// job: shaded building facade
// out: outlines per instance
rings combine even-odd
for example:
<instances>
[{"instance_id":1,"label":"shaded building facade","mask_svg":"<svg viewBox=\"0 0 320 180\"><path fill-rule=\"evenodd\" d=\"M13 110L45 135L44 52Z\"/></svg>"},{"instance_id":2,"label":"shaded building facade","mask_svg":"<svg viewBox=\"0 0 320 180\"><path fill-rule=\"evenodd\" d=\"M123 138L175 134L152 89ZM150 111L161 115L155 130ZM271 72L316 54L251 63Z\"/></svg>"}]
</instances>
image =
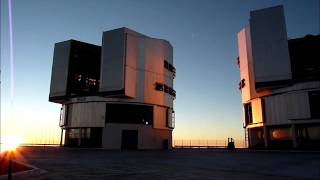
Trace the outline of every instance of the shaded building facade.
<instances>
[{"instance_id":1,"label":"shaded building facade","mask_svg":"<svg viewBox=\"0 0 320 180\"><path fill-rule=\"evenodd\" d=\"M60 115L60 126L62 130L62 139L64 146L99 147L110 149L170 149L172 145L172 131L174 127L174 115L173 102L176 96L176 92L173 88L173 80L175 76L175 68L173 64L173 49L170 43L165 40L152 38L127 28L122 28L103 32L102 47L78 41L72 40L61 42L55 44L52 71L49 101L62 104Z\"/></svg>"},{"instance_id":2,"label":"shaded building facade","mask_svg":"<svg viewBox=\"0 0 320 180\"><path fill-rule=\"evenodd\" d=\"M246 133L245 137L249 148L320 148L320 50L320 35L314 36L310 35L300 38L287 40L287 35L283 6L277 6L250 12L250 23L238 33L238 48L239 52L238 63L240 71L240 78L239 89L241 93L243 108L243 125Z\"/></svg>"}]
</instances>

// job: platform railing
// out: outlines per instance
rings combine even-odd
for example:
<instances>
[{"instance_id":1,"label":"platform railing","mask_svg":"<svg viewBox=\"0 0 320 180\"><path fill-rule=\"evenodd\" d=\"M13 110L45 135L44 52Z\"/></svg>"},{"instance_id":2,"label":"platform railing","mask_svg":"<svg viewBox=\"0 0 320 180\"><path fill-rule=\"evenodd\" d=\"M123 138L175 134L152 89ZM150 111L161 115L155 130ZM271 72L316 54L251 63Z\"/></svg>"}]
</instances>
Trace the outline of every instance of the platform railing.
<instances>
[{"instance_id":1,"label":"platform railing","mask_svg":"<svg viewBox=\"0 0 320 180\"><path fill-rule=\"evenodd\" d=\"M173 139L173 141L172 146L175 148L226 148L228 144L228 140L214 139L198 139L200 140L192 139ZM245 146L245 144L243 140L236 140L234 141L236 149L237 148L244 148Z\"/></svg>"}]
</instances>

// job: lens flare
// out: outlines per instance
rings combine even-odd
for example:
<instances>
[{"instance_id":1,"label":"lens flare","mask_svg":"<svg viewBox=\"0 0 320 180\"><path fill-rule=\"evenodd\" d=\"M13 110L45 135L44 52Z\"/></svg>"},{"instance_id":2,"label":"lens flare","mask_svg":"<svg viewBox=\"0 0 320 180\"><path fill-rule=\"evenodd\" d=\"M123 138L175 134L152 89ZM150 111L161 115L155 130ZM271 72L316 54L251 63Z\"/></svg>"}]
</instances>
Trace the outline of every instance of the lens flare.
<instances>
[{"instance_id":1,"label":"lens flare","mask_svg":"<svg viewBox=\"0 0 320 180\"><path fill-rule=\"evenodd\" d=\"M14 61L13 44L13 29L12 12L12 0L8 0L8 5L9 27L9 49L10 55L9 53L10 63L10 100L13 101L14 83Z\"/></svg>"},{"instance_id":2,"label":"lens flare","mask_svg":"<svg viewBox=\"0 0 320 180\"><path fill-rule=\"evenodd\" d=\"M2 139L1 148L1 152L12 152L16 150L20 145L23 141L23 138L19 136L9 136L7 137L3 137Z\"/></svg>"}]
</instances>

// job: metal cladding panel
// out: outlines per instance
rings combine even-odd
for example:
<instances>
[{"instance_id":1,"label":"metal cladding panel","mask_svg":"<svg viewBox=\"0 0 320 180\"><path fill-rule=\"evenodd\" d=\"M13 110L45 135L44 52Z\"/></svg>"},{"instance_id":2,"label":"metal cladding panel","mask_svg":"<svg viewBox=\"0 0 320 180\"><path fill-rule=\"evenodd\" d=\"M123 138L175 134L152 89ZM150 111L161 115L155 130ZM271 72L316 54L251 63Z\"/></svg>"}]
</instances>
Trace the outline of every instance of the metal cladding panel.
<instances>
[{"instance_id":1,"label":"metal cladding panel","mask_svg":"<svg viewBox=\"0 0 320 180\"><path fill-rule=\"evenodd\" d=\"M163 75L155 74L151 72L145 72L144 81L144 99L145 103L155 104L160 105L165 105L165 94L163 91L159 91L155 90L155 84L156 82L163 83Z\"/></svg>"},{"instance_id":2,"label":"metal cladding panel","mask_svg":"<svg viewBox=\"0 0 320 180\"><path fill-rule=\"evenodd\" d=\"M150 38L146 38L145 41L145 63L144 68L148 71L157 74L163 75L164 71L164 59L165 55L164 48L162 40L159 40Z\"/></svg>"},{"instance_id":3,"label":"metal cladding panel","mask_svg":"<svg viewBox=\"0 0 320 180\"><path fill-rule=\"evenodd\" d=\"M145 54L144 58L145 62L144 67L145 71L144 82L144 99L146 103L148 103L160 105L165 105L164 103L165 93L162 91L156 91L155 88L155 83L164 83L164 55L162 43L160 40L150 39L152 38L146 38L145 41Z\"/></svg>"},{"instance_id":4,"label":"metal cladding panel","mask_svg":"<svg viewBox=\"0 0 320 180\"><path fill-rule=\"evenodd\" d=\"M262 123L263 121L263 107L261 98L256 98L251 101L252 105L252 112L253 124L258 123Z\"/></svg>"},{"instance_id":5,"label":"metal cladding panel","mask_svg":"<svg viewBox=\"0 0 320 180\"><path fill-rule=\"evenodd\" d=\"M168 73L164 73L164 84L168 85L168 86L173 88L174 84L173 86L173 77L172 76L167 74ZM168 74L173 74L171 72ZM167 71L166 69L165 71Z\"/></svg>"},{"instance_id":6,"label":"metal cladding panel","mask_svg":"<svg viewBox=\"0 0 320 180\"><path fill-rule=\"evenodd\" d=\"M170 43L166 41L163 40L164 57L164 59L168 62L173 65L174 64L173 59L173 49ZM169 86L173 88L173 81L174 77L173 73L166 69L165 68L164 73L166 82L165 83Z\"/></svg>"},{"instance_id":7,"label":"metal cladding panel","mask_svg":"<svg viewBox=\"0 0 320 180\"><path fill-rule=\"evenodd\" d=\"M287 94L286 96L287 100L288 114L288 118L289 120L293 120L306 119L311 118L310 109L309 99L308 92L304 91L299 91L301 92L296 92Z\"/></svg>"},{"instance_id":8,"label":"metal cladding panel","mask_svg":"<svg viewBox=\"0 0 320 180\"><path fill-rule=\"evenodd\" d=\"M125 56L125 36L124 29L115 29L117 30L108 31L103 33L102 46L101 64L100 87L99 92L105 92L118 91L123 90L125 86L124 81L125 72L124 74Z\"/></svg>"},{"instance_id":9,"label":"metal cladding panel","mask_svg":"<svg viewBox=\"0 0 320 180\"><path fill-rule=\"evenodd\" d=\"M255 83L259 83L276 81L287 80L291 79L291 67L290 63L288 45L284 14L282 6L275 6L277 7L268 8L250 12L250 26L252 46L252 51L254 66Z\"/></svg>"},{"instance_id":10,"label":"metal cladding panel","mask_svg":"<svg viewBox=\"0 0 320 180\"><path fill-rule=\"evenodd\" d=\"M136 99L140 102L144 102L144 83L145 85L144 79L145 73L144 69L145 59L145 38L139 37L138 39L139 43L137 51L138 51L137 62L136 61L136 66L138 70L137 69L136 79Z\"/></svg>"},{"instance_id":11,"label":"metal cladding panel","mask_svg":"<svg viewBox=\"0 0 320 180\"><path fill-rule=\"evenodd\" d=\"M264 98L265 106L265 114L266 120L265 120L267 125L287 124L291 123L290 122L288 119L287 114L287 104L286 100L285 95L275 95L273 96L269 96Z\"/></svg>"},{"instance_id":12,"label":"metal cladding panel","mask_svg":"<svg viewBox=\"0 0 320 180\"><path fill-rule=\"evenodd\" d=\"M49 97L51 98L58 97L62 97L67 95L67 85L68 75L69 61L71 46L71 41L66 41L64 42L57 43L55 44L54 53L51 80Z\"/></svg>"},{"instance_id":13,"label":"metal cladding panel","mask_svg":"<svg viewBox=\"0 0 320 180\"><path fill-rule=\"evenodd\" d=\"M105 103L103 102L92 102L88 103L82 103L72 104L68 106L72 106L71 110L67 116L71 116L70 121L71 119L70 126L73 127L104 127L105 125Z\"/></svg>"},{"instance_id":14,"label":"metal cladding panel","mask_svg":"<svg viewBox=\"0 0 320 180\"><path fill-rule=\"evenodd\" d=\"M275 124L291 124L293 120L306 119L310 118L310 110L308 94L306 91L299 91L301 92L296 92L271 96L264 97L265 106L265 110L266 124L270 125Z\"/></svg>"},{"instance_id":15,"label":"metal cladding panel","mask_svg":"<svg viewBox=\"0 0 320 180\"><path fill-rule=\"evenodd\" d=\"M163 41L164 55L164 59L169 63L173 65L174 64L173 61L173 49L170 43L166 41ZM173 86L173 82L174 76L172 72L167 69L165 69L164 72L165 79L163 80L165 80L165 84L173 88L174 88Z\"/></svg>"},{"instance_id":16,"label":"metal cladding panel","mask_svg":"<svg viewBox=\"0 0 320 180\"><path fill-rule=\"evenodd\" d=\"M136 77L137 71L134 69L130 67L126 66L125 69L125 95L126 97L135 98L136 96Z\"/></svg>"},{"instance_id":17,"label":"metal cladding panel","mask_svg":"<svg viewBox=\"0 0 320 180\"><path fill-rule=\"evenodd\" d=\"M240 81L244 79L245 86L241 88L242 103L246 103L247 102L251 99L254 89L254 82L252 68L252 59L251 48L250 43L251 45L250 38L250 31L249 27L247 27L243 29L238 33L238 44L240 73Z\"/></svg>"},{"instance_id":18,"label":"metal cladding panel","mask_svg":"<svg viewBox=\"0 0 320 180\"><path fill-rule=\"evenodd\" d=\"M169 63L174 64L173 59L173 49L170 43L166 41L163 40L164 55L164 59L168 61Z\"/></svg>"},{"instance_id":19,"label":"metal cladding panel","mask_svg":"<svg viewBox=\"0 0 320 180\"><path fill-rule=\"evenodd\" d=\"M126 52L125 59L126 57L125 64L125 95L131 97L131 98L135 98L136 97L137 85L136 77L137 75L137 60L139 57L139 38L136 36L126 33Z\"/></svg>"},{"instance_id":20,"label":"metal cladding panel","mask_svg":"<svg viewBox=\"0 0 320 180\"><path fill-rule=\"evenodd\" d=\"M121 90L120 94L112 94L121 97L130 97L125 99L128 101L153 104L162 106L173 107L173 97L169 94L162 91L158 91L154 88L156 83L161 83L173 88L173 76L171 72L166 72L164 65L165 60L172 64L173 60L172 55L172 47L168 41L148 37L125 28L121 28L113 31L104 32L102 54L100 92L107 94L106 97L108 97L108 92ZM118 41L122 41L124 38L124 43L113 44ZM121 73L115 74L112 71L121 71ZM114 83L111 81L121 81L121 83ZM114 54L109 56L108 53Z\"/></svg>"},{"instance_id":21,"label":"metal cladding panel","mask_svg":"<svg viewBox=\"0 0 320 180\"><path fill-rule=\"evenodd\" d=\"M155 105L153 111L154 109L153 118L154 120L153 124L153 128L162 129L167 129L166 124L166 117L167 119L166 114L167 116L166 110L168 110L164 107L156 106Z\"/></svg>"}]
</instances>

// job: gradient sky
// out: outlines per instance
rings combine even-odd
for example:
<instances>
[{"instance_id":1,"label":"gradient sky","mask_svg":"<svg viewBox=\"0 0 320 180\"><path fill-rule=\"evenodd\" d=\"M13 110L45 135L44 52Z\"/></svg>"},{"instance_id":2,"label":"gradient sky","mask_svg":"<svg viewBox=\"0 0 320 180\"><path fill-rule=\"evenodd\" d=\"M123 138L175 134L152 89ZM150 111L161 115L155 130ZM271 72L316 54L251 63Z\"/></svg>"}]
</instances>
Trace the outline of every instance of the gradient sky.
<instances>
[{"instance_id":1,"label":"gradient sky","mask_svg":"<svg viewBox=\"0 0 320 180\"><path fill-rule=\"evenodd\" d=\"M236 59L238 55L237 44L237 33L248 24L250 10L259 9L282 4L284 5L287 26L288 38L295 38L310 34L319 34L320 12L319 14L320 5L319 0L298 1L290 0L285 1L273 0L260 1L247 0L241 1L233 0L192 0L139 0L135 1L127 0L21 0L13 0L13 10L14 76L14 96L13 107L10 106L9 93L9 58L8 7L7 0L1 0L1 82L1 107L2 135L13 134L20 134L25 136L25 141L39 141L44 139L50 141L61 134L58 127L60 104L48 103L48 99L54 43L74 39L94 44L101 45L102 32L124 26L152 37L169 40L174 47L174 64L177 69L177 75L174 86L177 92L177 97L175 101L176 125L174 132L174 139L224 139L229 136L238 139L243 138L242 119L242 109L238 87L239 75Z\"/></svg>"}]
</instances>

